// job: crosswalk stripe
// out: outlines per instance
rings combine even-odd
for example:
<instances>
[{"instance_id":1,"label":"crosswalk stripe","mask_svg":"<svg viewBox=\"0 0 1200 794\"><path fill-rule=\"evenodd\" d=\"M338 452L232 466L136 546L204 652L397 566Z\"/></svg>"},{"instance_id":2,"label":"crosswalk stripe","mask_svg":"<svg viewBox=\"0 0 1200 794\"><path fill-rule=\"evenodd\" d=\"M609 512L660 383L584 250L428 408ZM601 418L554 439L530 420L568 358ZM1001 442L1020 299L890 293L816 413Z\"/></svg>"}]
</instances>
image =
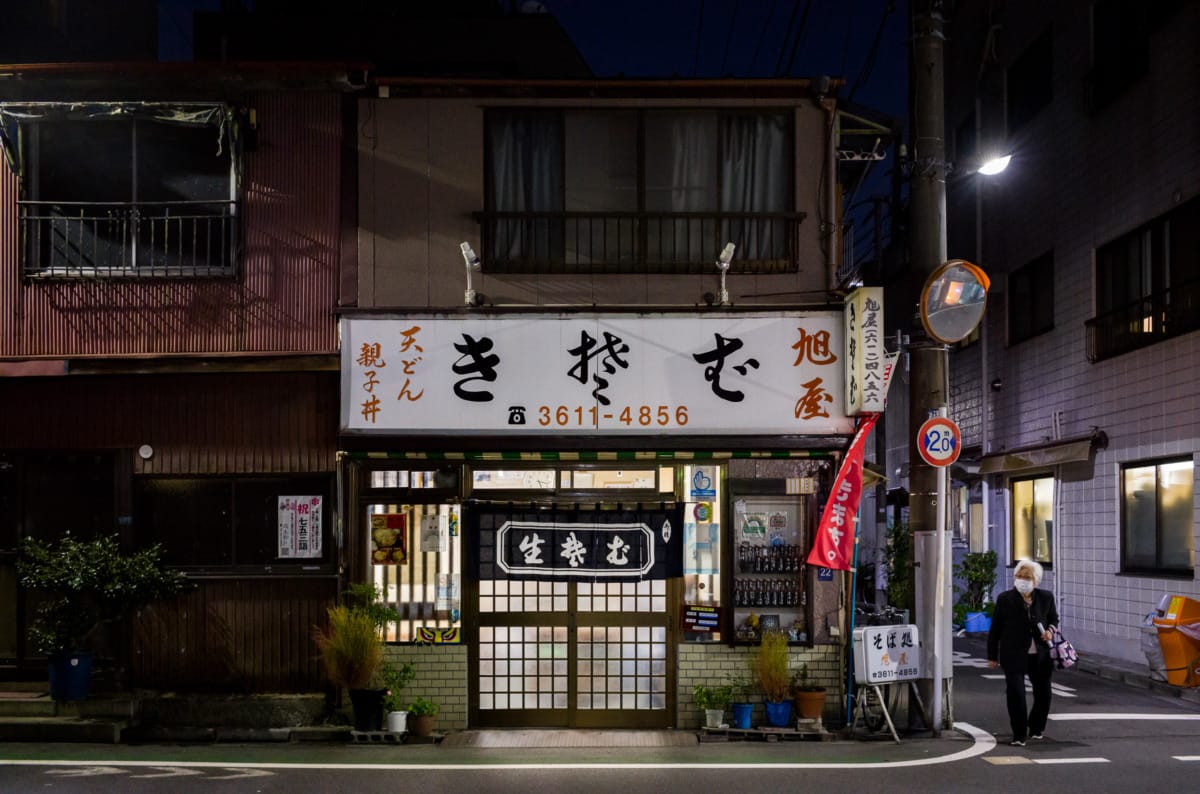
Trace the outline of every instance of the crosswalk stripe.
<instances>
[{"instance_id":1,"label":"crosswalk stripe","mask_svg":"<svg viewBox=\"0 0 1200 794\"><path fill-rule=\"evenodd\" d=\"M1172 756L1176 760L1188 762L1196 761L1200 761L1200 756Z\"/></svg>"},{"instance_id":2,"label":"crosswalk stripe","mask_svg":"<svg viewBox=\"0 0 1200 794\"><path fill-rule=\"evenodd\" d=\"M1101 720L1167 720L1200 721L1200 714L1147 713L1068 713L1064 714L1050 714L1048 719L1063 721Z\"/></svg>"},{"instance_id":3,"label":"crosswalk stripe","mask_svg":"<svg viewBox=\"0 0 1200 794\"><path fill-rule=\"evenodd\" d=\"M1101 757L1080 757L1078 758L1062 758L1040 759L1032 759L1034 764L1042 764L1046 765L1057 764L1075 764L1098 763L1110 763L1109 759Z\"/></svg>"}]
</instances>

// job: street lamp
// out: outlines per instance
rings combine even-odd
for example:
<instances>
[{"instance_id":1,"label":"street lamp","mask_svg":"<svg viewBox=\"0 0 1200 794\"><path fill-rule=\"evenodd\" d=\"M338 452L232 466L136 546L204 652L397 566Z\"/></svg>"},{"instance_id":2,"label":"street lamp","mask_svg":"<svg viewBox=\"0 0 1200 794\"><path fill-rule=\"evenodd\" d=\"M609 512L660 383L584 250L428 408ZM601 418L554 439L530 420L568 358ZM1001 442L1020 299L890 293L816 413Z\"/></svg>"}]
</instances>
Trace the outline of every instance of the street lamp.
<instances>
[{"instance_id":1,"label":"street lamp","mask_svg":"<svg viewBox=\"0 0 1200 794\"><path fill-rule=\"evenodd\" d=\"M978 173L987 176L999 174L1007 168L1012 158L1011 154L987 158L977 170Z\"/></svg>"}]
</instances>

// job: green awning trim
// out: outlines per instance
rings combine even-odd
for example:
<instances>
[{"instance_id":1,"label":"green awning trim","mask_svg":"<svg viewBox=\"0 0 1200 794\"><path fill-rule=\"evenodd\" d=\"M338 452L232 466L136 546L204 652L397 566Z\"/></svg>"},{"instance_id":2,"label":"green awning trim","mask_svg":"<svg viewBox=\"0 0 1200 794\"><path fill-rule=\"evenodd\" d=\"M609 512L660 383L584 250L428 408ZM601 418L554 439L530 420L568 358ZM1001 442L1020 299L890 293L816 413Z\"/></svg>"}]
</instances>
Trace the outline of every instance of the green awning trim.
<instances>
[{"instance_id":1,"label":"green awning trim","mask_svg":"<svg viewBox=\"0 0 1200 794\"><path fill-rule=\"evenodd\" d=\"M494 461L530 462L597 462L702 461L740 459L764 459L829 458L833 454L823 451L799 450L750 451L746 450L730 451L709 450L695 451L641 451L623 450L602 452L592 451L573 452L559 451L525 452L517 451L489 452L397 451L363 452L355 451L341 452L342 456L354 460L382 460L457 462Z\"/></svg>"}]
</instances>

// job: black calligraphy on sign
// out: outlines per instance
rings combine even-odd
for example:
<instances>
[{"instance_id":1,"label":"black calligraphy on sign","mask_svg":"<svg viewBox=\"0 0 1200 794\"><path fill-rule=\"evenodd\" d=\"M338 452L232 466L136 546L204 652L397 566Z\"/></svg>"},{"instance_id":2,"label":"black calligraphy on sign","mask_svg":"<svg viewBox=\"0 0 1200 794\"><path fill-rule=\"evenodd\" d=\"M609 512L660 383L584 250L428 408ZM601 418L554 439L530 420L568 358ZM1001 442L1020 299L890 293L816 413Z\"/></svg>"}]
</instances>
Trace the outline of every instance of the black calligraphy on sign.
<instances>
[{"instance_id":1,"label":"black calligraphy on sign","mask_svg":"<svg viewBox=\"0 0 1200 794\"><path fill-rule=\"evenodd\" d=\"M494 344L490 338L481 336L478 340L466 333L461 335L464 341L453 345L454 349L462 354L452 365L452 370L455 374L469 376L457 380L453 387L454 394L461 399L473 402L488 402L494 399L493 393L485 388L474 392L466 387L473 381L494 382L498 379L496 367L500 362L500 357L492 351Z\"/></svg>"},{"instance_id":2,"label":"black calligraphy on sign","mask_svg":"<svg viewBox=\"0 0 1200 794\"><path fill-rule=\"evenodd\" d=\"M622 357L631 349L621 338L607 331L603 332L604 344L597 347L598 341L585 330L581 332L581 340L579 346L568 349L568 353L578 358L579 362L568 371L568 375L583 384L587 383L590 378L596 385L591 394L601 405L608 405L612 402L603 392L609 385L609 380L604 376L616 373L616 366L627 369L630 364ZM594 367L592 361L598 357L600 359Z\"/></svg>"},{"instance_id":3,"label":"black calligraphy on sign","mask_svg":"<svg viewBox=\"0 0 1200 794\"><path fill-rule=\"evenodd\" d=\"M704 371L706 381L710 382L713 393L720 398L732 402L742 402L746 395L740 390L724 388L721 382L721 374L727 358L740 350L745 345L741 339L724 337L714 332L715 347L707 352L693 354L693 359L699 364L708 364ZM741 364L732 367L738 374L744 377L750 369L759 369L759 362L754 358L749 358Z\"/></svg>"},{"instance_id":4,"label":"black calligraphy on sign","mask_svg":"<svg viewBox=\"0 0 1200 794\"><path fill-rule=\"evenodd\" d=\"M470 544L468 570L477 571L481 580L502 579L567 581L636 581L672 578L682 575L682 509L678 507L605 510L530 510L489 505L475 505L465 512L464 525L468 533L476 533L477 542Z\"/></svg>"}]
</instances>

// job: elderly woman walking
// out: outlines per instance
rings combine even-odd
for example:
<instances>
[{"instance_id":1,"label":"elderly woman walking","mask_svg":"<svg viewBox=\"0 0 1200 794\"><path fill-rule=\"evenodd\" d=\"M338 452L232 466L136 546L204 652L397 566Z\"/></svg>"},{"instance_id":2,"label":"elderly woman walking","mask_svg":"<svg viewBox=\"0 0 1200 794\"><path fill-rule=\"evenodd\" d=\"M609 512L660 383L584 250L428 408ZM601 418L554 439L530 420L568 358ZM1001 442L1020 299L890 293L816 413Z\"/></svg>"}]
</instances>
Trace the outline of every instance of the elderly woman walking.
<instances>
[{"instance_id":1,"label":"elderly woman walking","mask_svg":"<svg viewBox=\"0 0 1200 794\"><path fill-rule=\"evenodd\" d=\"M1007 707L1013 736L1011 745L1024 747L1027 738L1042 739L1050 707L1052 663L1049 652L1050 626L1058 626L1058 615L1053 594L1038 587L1043 577L1043 567L1036 562L1023 559L1016 564L1013 575L1014 586L997 597L987 645L989 667L994 668L999 665L1005 673ZM1024 680L1027 674L1033 689L1033 707L1027 711Z\"/></svg>"}]
</instances>

